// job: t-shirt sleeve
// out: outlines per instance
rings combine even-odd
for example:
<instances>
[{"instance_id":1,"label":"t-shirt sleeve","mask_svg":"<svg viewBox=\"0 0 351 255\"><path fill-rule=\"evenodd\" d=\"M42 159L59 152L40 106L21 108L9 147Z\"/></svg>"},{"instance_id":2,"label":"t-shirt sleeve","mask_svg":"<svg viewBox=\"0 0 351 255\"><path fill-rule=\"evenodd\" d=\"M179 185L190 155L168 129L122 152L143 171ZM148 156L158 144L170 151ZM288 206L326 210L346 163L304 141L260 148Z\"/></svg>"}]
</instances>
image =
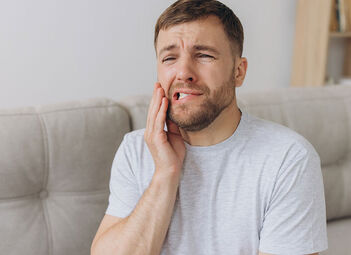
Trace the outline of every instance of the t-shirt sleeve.
<instances>
[{"instance_id":1,"label":"t-shirt sleeve","mask_svg":"<svg viewBox=\"0 0 351 255\"><path fill-rule=\"evenodd\" d=\"M326 217L324 190L323 179L321 170L320 159L317 153L312 146L287 156L278 173L269 204L266 210L260 235L259 251L272 254L289 254L293 255L302 254L310 254L323 251L328 248L327 238Z\"/></svg>"},{"instance_id":2,"label":"t-shirt sleeve","mask_svg":"<svg viewBox=\"0 0 351 255\"><path fill-rule=\"evenodd\" d=\"M136 205L140 197L136 180L132 167L132 159L130 153L128 149L127 135L125 135L115 155L112 166L111 171L109 186L110 192L109 199L109 203L107 208L106 213L110 215L123 218L129 215L132 211Z\"/></svg>"}]
</instances>

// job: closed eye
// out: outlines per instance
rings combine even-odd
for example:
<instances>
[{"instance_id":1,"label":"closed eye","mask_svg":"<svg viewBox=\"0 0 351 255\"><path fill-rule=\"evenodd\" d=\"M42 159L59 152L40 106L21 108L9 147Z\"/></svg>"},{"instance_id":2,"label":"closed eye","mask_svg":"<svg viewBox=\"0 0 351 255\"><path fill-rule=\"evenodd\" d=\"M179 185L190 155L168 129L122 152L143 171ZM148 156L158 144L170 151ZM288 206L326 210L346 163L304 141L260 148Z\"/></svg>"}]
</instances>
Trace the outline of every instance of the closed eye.
<instances>
[{"instance_id":1,"label":"closed eye","mask_svg":"<svg viewBox=\"0 0 351 255\"><path fill-rule=\"evenodd\" d=\"M173 60L176 58L172 57L168 57L164 59L163 58L162 63L163 63L167 61Z\"/></svg>"},{"instance_id":2,"label":"closed eye","mask_svg":"<svg viewBox=\"0 0 351 255\"><path fill-rule=\"evenodd\" d=\"M198 57L203 58L213 58L215 57L205 54L198 54Z\"/></svg>"},{"instance_id":3,"label":"closed eye","mask_svg":"<svg viewBox=\"0 0 351 255\"><path fill-rule=\"evenodd\" d=\"M199 53L199 54L196 55L197 57L202 58L206 58L215 59L215 57L211 56L211 55ZM166 57L166 58L162 60L162 63L174 60L177 58L174 57Z\"/></svg>"}]
</instances>

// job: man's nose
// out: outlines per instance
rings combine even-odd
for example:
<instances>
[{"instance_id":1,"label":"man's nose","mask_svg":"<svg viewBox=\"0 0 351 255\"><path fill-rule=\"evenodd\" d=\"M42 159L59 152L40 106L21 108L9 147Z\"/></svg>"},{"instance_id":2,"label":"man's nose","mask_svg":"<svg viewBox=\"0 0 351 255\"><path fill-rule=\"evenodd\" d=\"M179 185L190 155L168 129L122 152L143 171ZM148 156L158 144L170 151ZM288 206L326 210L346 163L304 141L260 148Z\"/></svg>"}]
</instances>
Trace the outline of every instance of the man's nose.
<instances>
[{"instance_id":1,"label":"man's nose","mask_svg":"<svg viewBox=\"0 0 351 255\"><path fill-rule=\"evenodd\" d=\"M197 76L195 71L194 64L189 56L188 58L184 58L179 60L177 68L177 76L176 78L178 82L191 83L193 83L197 81Z\"/></svg>"}]
</instances>

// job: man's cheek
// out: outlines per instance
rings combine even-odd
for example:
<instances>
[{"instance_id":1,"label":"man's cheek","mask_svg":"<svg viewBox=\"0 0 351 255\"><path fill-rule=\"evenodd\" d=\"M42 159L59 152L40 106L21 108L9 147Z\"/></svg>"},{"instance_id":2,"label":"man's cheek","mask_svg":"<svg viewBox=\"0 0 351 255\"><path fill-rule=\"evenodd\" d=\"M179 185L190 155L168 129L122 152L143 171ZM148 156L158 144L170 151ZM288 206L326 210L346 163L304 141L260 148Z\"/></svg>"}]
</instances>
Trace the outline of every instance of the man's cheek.
<instances>
[{"instance_id":1,"label":"man's cheek","mask_svg":"<svg viewBox=\"0 0 351 255\"><path fill-rule=\"evenodd\" d=\"M170 96L171 90L170 92L171 87L170 89L170 84L164 81L159 81L161 85L161 86L163 89L165 93L165 96L169 99L167 100L171 100L171 94Z\"/></svg>"},{"instance_id":2,"label":"man's cheek","mask_svg":"<svg viewBox=\"0 0 351 255\"><path fill-rule=\"evenodd\" d=\"M159 75L159 79L162 87L163 87L166 94L169 100L171 100L173 95L171 95L172 89L172 84L174 83L176 76L176 69L172 67L173 68L165 68L158 71L160 71Z\"/></svg>"}]
</instances>

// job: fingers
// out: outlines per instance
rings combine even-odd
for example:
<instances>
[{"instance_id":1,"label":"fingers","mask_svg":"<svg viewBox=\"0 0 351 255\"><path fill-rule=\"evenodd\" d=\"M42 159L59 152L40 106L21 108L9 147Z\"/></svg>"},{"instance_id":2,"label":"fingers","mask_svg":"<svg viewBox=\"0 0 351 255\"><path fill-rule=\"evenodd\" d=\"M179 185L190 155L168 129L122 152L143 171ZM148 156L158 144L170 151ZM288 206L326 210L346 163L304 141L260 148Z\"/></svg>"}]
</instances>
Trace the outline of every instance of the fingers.
<instances>
[{"instance_id":1,"label":"fingers","mask_svg":"<svg viewBox=\"0 0 351 255\"><path fill-rule=\"evenodd\" d=\"M163 131L164 130L164 126L165 122L167 109L168 105L168 99L166 97L162 97L161 106L157 115L157 117L155 123L155 130L159 131Z\"/></svg>"},{"instance_id":2,"label":"fingers","mask_svg":"<svg viewBox=\"0 0 351 255\"><path fill-rule=\"evenodd\" d=\"M153 122L150 120L151 118L152 111L154 107L154 104L156 99L157 93L157 89L159 88L159 84L157 83L155 83L155 84L152 97L150 102L147 116L146 131L150 131L152 130L151 126Z\"/></svg>"},{"instance_id":3,"label":"fingers","mask_svg":"<svg viewBox=\"0 0 351 255\"><path fill-rule=\"evenodd\" d=\"M179 128L176 124L169 119L166 120L167 128L168 132L175 134L181 135Z\"/></svg>"},{"instance_id":4,"label":"fingers","mask_svg":"<svg viewBox=\"0 0 351 255\"><path fill-rule=\"evenodd\" d=\"M162 104L162 98L164 98L165 93L163 89L159 83L156 83L154 89L152 98L149 107L147 119L146 128L147 132L153 132L156 127L157 131L162 131L164 126L165 120L165 113L163 117L158 118L160 111L163 116L162 112L164 112L168 109L164 105L162 109L161 110ZM163 124L159 123L157 126L156 122L163 122ZM160 125L163 125L161 129L160 130ZM166 98L163 100L167 100Z\"/></svg>"},{"instance_id":5,"label":"fingers","mask_svg":"<svg viewBox=\"0 0 351 255\"><path fill-rule=\"evenodd\" d=\"M149 120L150 122L149 126L151 130L154 130L154 128L157 116L159 112L163 95L163 89L161 88L157 88L156 94L155 96L155 100L151 110L150 116Z\"/></svg>"}]
</instances>

